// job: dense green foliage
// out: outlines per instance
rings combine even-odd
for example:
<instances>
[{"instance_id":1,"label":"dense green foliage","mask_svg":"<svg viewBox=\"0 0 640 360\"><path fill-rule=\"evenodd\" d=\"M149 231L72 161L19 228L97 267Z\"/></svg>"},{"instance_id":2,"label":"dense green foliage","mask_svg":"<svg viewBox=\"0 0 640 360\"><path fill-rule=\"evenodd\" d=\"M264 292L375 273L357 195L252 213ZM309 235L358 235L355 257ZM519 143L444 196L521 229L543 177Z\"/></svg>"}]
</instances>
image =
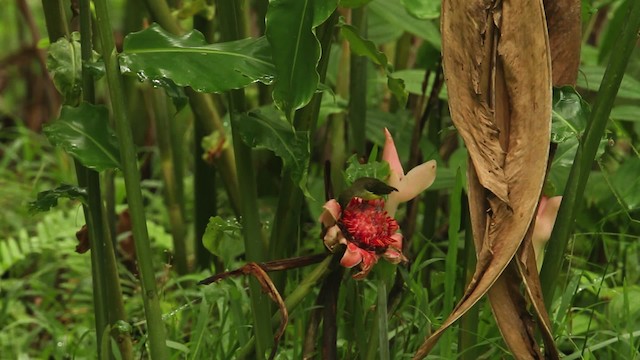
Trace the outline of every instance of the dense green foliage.
<instances>
[{"instance_id":1,"label":"dense green foliage","mask_svg":"<svg viewBox=\"0 0 640 360\"><path fill-rule=\"evenodd\" d=\"M466 149L451 121L440 60L439 1L306 1L298 0L246 1L235 16L229 1L168 1L172 9L163 14L164 1L110 1L111 24L93 10L93 23L115 31L120 74L95 53L81 54L78 33L51 43L42 34L52 35L61 20L48 13L46 23L41 3L21 0L3 5L0 18L0 195L0 358L148 358L163 335L148 328L149 310L157 307L165 328L168 359L229 359L272 350L271 333L281 322L277 307L250 276L231 277L207 286L196 283L212 274L240 268L249 260L269 261L325 253L319 220L328 189L336 194L362 176L387 178L389 165L380 161L385 127L393 134L399 155L407 170L432 158L438 161L436 180L428 190L395 214L405 237L407 264L395 266L381 260L365 280L357 281L331 261L269 273L289 310L287 327L277 349L277 359L298 359L309 353L320 359L335 350L337 358L396 359L411 357L427 335L437 328L460 298L475 266L466 201ZM640 200L640 47L634 48L585 187L560 274L554 274L555 296L549 309L556 343L568 359L632 359L640 356ZM552 128L553 156L544 190L545 196L563 195L578 145L589 126L589 117L618 36L634 0L582 0L583 43L577 87L554 88ZM506 357L510 354L493 319L489 304L483 301L443 338L432 357L473 359ZM103 267L120 279L118 291L104 283L106 303L102 316L97 309L96 259L82 251L92 230L82 229L91 206L91 174L95 174L102 231L91 233L113 251L114 269L106 262ZM60 0L65 30L78 30L78 21L66 0ZM136 157L127 163L122 128L130 125ZM132 223L149 234L150 248L133 242ZM143 214L129 208L133 187L142 194ZM139 279L149 270L159 293L153 297ZM131 184L126 165L140 170L140 182ZM114 340L131 336L131 353ZM99 54L104 45L96 30L94 48ZM150 264L140 264L141 249L149 256ZM110 326L95 330L101 315ZM114 90L123 99L123 108L115 103ZM322 312L333 301L336 310ZM93 83L97 101L92 105Z\"/></svg>"}]
</instances>

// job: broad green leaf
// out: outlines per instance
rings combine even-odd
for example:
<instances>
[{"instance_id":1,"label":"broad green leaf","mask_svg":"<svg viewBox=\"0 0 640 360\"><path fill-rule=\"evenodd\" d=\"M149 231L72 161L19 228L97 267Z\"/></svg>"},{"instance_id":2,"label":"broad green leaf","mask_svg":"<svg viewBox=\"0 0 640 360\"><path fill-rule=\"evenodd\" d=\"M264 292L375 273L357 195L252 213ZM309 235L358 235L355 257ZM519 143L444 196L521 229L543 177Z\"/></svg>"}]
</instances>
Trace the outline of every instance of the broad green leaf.
<instances>
[{"instance_id":1,"label":"broad green leaf","mask_svg":"<svg viewBox=\"0 0 640 360\"><path fill-rule=\"evenodd\" d=\"M29 203L29 209L33 212L42 212L47 211L56 206L57 206L59 199L64 198L76 200L86 201L87 197L86 189L66 184L64 184L56 188L40 192L39 192L35 201Z\"/></svg>"},{"instance_id":2,"label":"broad green leaf","mask_svg":"<svg viewBox=\"0 0 640 360\"><path fill-rule=\"evenodd\" d=\"M578 78L578 87L592 91L597 91L599 88L606 68L599 66L581 66ZM636 100L640 100L640 82L627 74L623 78L618 93L618 98L623 98Z\"/></svg>"},{"instance_id":3,"label":"broad green leaf","mask_svg":"<svg viewBox=\"0 0 640 360\"><path fill-rule=\"evenodd\" d=\"M398 27L423 39L430 43L438 49L441 49L441 38L438 24L431 21L420 20L410 15L399 1L374 0L367 5L370 12L381 18L386 20L391 26Z\"/></svg>"},{"instance_id":4,"label":"broad green leaf","mask_svg":"<svg viewBox=\"0 0 640 360\"><path fill-rule=\"evenodd\" d=\"M307 190L306 185L310 154L309 133L304 131L296 131L284 120L267 116L263 113L257 111L250 114L241 115L241 119L238 122L238 130L243 141L249 146L255 148L263 148L273 151L276 155L282 159L284 168L290 171L293 182L299 186L306 196L310 196Z\"/></svg>"},{"instance_id":5,"label":"broad green leaf","mask_svg":"<svg viewBox=\"0 0 640 360\"><path fill-rule=\"evenodd\" d=\"M245 252L244 243L241 238L241 226L236 220L223 220L220 216L210 218L202 239L203 246L213 254L221 259L227 265L231 264L235 258Z\"/></svg>"},{"instance_id":6,"label":"broad green leaf","mask_svg":"<svg viewBox=\"0 0 640 360\"><path fill-rule=\"evenodd\" d=\"M77 107L63 106L59 119L45 126L43 130L48 139L53 145L61 147L88 168L98 171L120 167L120 157L116 137L113 131L108 125L109 114L106 107L93 105L88 103L82 103Z\"/></svg>"},{"instance_id":7,"label":"broad green leaf","mask_svg":"<svg viewBox=\"0 0 640 360\"><path fill-rule=\"evenodd\" d=\"M390 23L385 19L373 12L369 11L367 14L367 37L377 45L381 45L397 41L404 32L404 29L399 26Z\"/></svg>"},{"instance_id":8,"label":"broad green leaf","mask_svg":"<svg viewBox=\"0 0 640 360\"><path fill-rule=\"evenodd\" d=\"M269 4L266 16L266 37L273 51L273 63L275 67L277 76L274 84L273 95L274 102L291 123L294 112L308 103L315 93L319 83L319 75L316 68L321 55L320 45L313 31L314 27L323 22L333 11L337 5L337 0L330 1L314 0L271 0Z\"/></svg>"},{"instance_id":9,"label":"broad green leaf","mask_svg":"<svg viewBox=\"0 0 640 360\"><path fill-rule=\"evenodd\" d=\"M612 119L627 121L640 122L640 106L632 105L618 105L613 108L610 115Z\"/></svg>"},{"instance_id":10,"label":"broad green leaf","mask_svg":"<svg viewBox=\"0 0 640 360\"><path fill-rule=\"evenodd\" d=\"M121 71L137 75L140 80L150 80L157 86L165 86L167 78L179 86L189 86L199 92L221 92L241 88L258 81L268 84L274 79L275 69L271 61L271 50L265 37L255 39L251 38L218 44L207 44L203 35L195 30L181 36L170 35L155 23L152 26L142 31L130 34L125 38L123 52L120 56Z\"/></svg>"},{"instance_id":11,"label":"broad green leaf","mask_svg":"<svg viewBox=\"0 0 640 360\"><path fill-rule=\"evenodd\" d=\"M392 71L392 67L388 62L386 55L378 50L375 44L367 39L363 39L359 34L356 28L350 25L342 23L341 26L341 33L343 36L349 43L352 52L357 55L367 57L375 64L381 67L387 76L387 85L389 89L396 98L401 107L404 107L408 98L408 94L405 89L404 82L402 79L396 78L391 75Z\"/></svg>"},{"instance_id":12,"label":"broad green leaf","mask_svg":"<svg viewBox=\"0 0 640 360\"><path fill-rule=\"evenodd\" d=\"M344 175L346 186L352 185L355 180L364 177L368 177L375 178L379 180L386 181L390 173L389 163L385 161L374 161L363 164L360 163L356 154L353 154L347 161L348 166L344 173Z\"/></svg>"},{"instance_id":13,"label":"broad green leaf","mask_svg":"<svg viewBox=\"0 0 640 360\"><path fill-rule=\"evenodd\" d=\"M78 33L73 33L71 39L63 37L59 39L49 46L47 57L47 67L55 85L67 103L74 104L79 101L81 94L82 65L80 41Z\"/></svg>"},{"instance_id":14,"label":"broad green leaf","mask_svg":"<svg viewBox=\"0 0 640 360\"><path fill-rule=\"evenodd\" d=\"M589 106L572 87L563 87L561 88L555 88L553 94L552 124L551 141L556 143L560 143L572 138L579 137L586 128L590 111Z\"/></svg>"},{"instance_id":15,"label":"broad green leaf","mask_svg":"<svg viewBox=\"0 0 640 360\"><path fill-rule=\"evenodd\" d=\"M440 15L441 1L437 0L402 0L402 3L405 7L408 13L419 19L437 19Z\"/></svg>"},{"instance_id":16,"label":"broad green leaf","mask_svg":"<svg viewBox=\"0 0 640 360\"><path fill-rule=\"evenodd\" d=\"M630 210L637 209L640 205L640 177L637 176L640 174L640 159L637 157L629 157L620 166L612 177L612 186L624 204L620 204Z\"/></svg>"}]
</instances>

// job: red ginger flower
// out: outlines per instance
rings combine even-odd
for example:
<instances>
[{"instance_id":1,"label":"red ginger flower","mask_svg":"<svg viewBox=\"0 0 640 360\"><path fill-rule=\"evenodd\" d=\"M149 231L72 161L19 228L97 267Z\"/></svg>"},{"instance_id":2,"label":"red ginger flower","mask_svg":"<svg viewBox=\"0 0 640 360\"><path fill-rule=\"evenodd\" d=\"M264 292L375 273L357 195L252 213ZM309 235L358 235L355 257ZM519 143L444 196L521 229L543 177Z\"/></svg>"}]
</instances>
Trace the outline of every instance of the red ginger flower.
<instances>
[{"instance_id":1,"label":"red ginger flower","mask_svg":"<svg viewBox=\"0 0 640 360\"><path fill-rule=\"evenodd\" d=\"M399 227L395 219L391 218L384 209L385 203L383 199L366 200L359 197L353 197L343 210L335 198L329 201L324 205L325 210L320 219L327 229L324 239L325 245L332 251L337 244L343 244L347 246L345 253L341 260L341 265L350 268L360 264L361 271L354 275L354 279L362 279L367 275L380 256L393 263L398 263L406 259L401 253L402 241L402 234L397 232Z\"/></svg>"},{"instance_id":2,"label":"red ginger flower","mask_svg":"<svg viewBox=\"0 0 640 360\"><path fill-rule=\"evenodd\" d=\"M402 247L403 235L398 232L399 226L393 217L399 204L412 199L432 184L435 178L436 164L433 160L417 166L405 175L401 165L393 139L387 129L385 129L385 144L382 158L389 163L391 172L387 183L395 190L390 193L386 202L383 198L371 199L366 199L356 196L351 198L344 208L334 199L329 200L324 206L324 211L320 218L326 232L323 240L328 249L332 252L337 244L343 244L347 246L345 253L341 260L341 265L350 268L360 265L361 271L354 275L354 279L361 279L365 277L381 256L390 262L396 264L407 260L402 253Z\"/></svg>"}]
</instances>

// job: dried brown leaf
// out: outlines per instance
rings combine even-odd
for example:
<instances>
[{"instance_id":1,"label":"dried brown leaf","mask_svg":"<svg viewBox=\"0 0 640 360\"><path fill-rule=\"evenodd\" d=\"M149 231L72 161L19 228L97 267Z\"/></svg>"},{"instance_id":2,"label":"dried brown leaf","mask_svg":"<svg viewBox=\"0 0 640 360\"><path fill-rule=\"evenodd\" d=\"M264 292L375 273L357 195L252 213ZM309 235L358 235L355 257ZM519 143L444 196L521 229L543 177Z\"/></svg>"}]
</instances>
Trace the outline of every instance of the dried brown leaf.
<instances>
[{"instance_id":1,"label":"dried brown leaf","mask_svg":"<svg viewBox=\"0 0 640 360\"><path fill-rule=\"evenodd\" d=\"M547 23L552 61L552 67L553 85L557 87L565 85L575 85L576 83L580 63L581 33L581 0L543 0Z\"/></svg>"},{"instance_id":2,"label":"dried brown leaf","mask_svg":"<svg viewBox=\"0 0 640 360\"><path fill-rule=\"evenodd\" d=\"M422 358L430 351L443 331L473 306L495 283L516 254L531 224L544 180L549 147L551 108L551 68L546 26L541 0L505 1L473 0L444 0L442 20L443 46L443 63L449 94L449 103L453 121L467 145L471 161L469 165L469 193L471 217L478 260L474 276L461 301L441 327L429 337L416 353L415 358ZM498 282L497 292L513 305L502 308L498 303L494 308L502 315L527 312L519 290L511 281ZM535 341L527 330L515 335L509 345L515 353L540 354Z\"/></svg>"}]
</instances>

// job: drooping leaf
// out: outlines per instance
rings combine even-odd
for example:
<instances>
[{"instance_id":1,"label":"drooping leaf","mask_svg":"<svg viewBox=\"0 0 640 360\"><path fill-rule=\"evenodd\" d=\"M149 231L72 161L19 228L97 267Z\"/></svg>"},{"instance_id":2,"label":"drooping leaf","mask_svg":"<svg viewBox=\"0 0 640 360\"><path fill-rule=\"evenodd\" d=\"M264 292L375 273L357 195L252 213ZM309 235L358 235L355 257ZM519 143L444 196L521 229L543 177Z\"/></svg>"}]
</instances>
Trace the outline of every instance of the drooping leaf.
<instances>
[{"instance_id":1,"label":"drooping leaf","mask_svg":"<svg viewBox=\"0 0 640 360\"><path fill-rule=\"evenodd\" d=\"M274 103L285 115L290 122L293 120L293 113L307 104L315 93L319 83L319 75L316 68L321 55L321 47L314 33L313 29L325 20L337 6L337 0L328 1L316 0L271 0L269 4L266 16L266 37L273 50L273 62L275 66L277 75L274 86L273 95Z\"/></svg>"},{"instance_id":2,"label":"drooping leaf","mask_svg":"<svg viewBox=\"0 0 640 360\"><path fill-rule=\"evenodd\" d=\"M407 12L401 3L397 1L377 0L373 0L367 5L370 12L381 18L386 20L390 25L400 28L419 37L424 40L430 43L437 49L441 49L441 38L439 28L436 22L421 20L414 17L407 13Z\"/></svg>"},{"instance_id":3,"label":"drooping leaf","mask_svg":"<svg viewBox=\"0 0 640 360\"><path fill-rule=\"evenodd\" d=\"M441 1L435 0L402 0L402 4L403 4L408 13L419 19L435 19L439 17L440 13Z\"/></svg>"},{"instance_id":4,"label":"drooping leaf","mask_svg":"<svg viewBox=\"0 0 640 360\"><path fill-rule=\"evenodd\" d=\"M526 0L515 4L507 2L497 3L495 8L487 9L483 0L449 0L443 3L442 25L443 39L443 64L447 86L452 120L467 145L470 161L468 168L470 214L477 256L477 265L472 279L461 300L439 329L427 338L414 357L422 358L429 353L445 329L464 314L484 295L496 286L505 285L501 277L507 267L521 247L530 229L544 181L549 149L551 109L551 81L550 53L542 0ZM540 353L533 330L524 319L512 315L527 312L524 302L505 300L505 307L493 302L503 300L491 298L492 308L503 337L517 359L533 358ZM558 358L551 334L544 334L545 346L550 358ZM536 281L535 263L526 273L525 288ZM541 298L530 296L536 310L544 309ZM510 287L507 292L517 291L516 297L523 297L518 284ZM539 312L544 324L549 324L547 313ZM549 326L540 326L541 331L548 332ZM536 290L526 289L528 296Z\"/></svg>"},{"instance_id":5,"label":"drooping leaf","mask_svg":"<svg viewBox=\"0 0 640 360\"><path fill-rule=\"evenodd\" d=\"M120 167L120 156L115 134L108 124L109 113L106 107L93 105L88 103L82 103L77 107L63 106L59 118L42 129L51 143L62 148L88 168L101 171Z\"/></svg>"},{"instance_id":6,"label":"drooping leaf","mask_svg":"<svg viewBox=\"0 0 640 360\"><path fill-rule=\"evenodd\" d=\"M39 192L35 201L29 203L29 209L33 212L41 212L48 211L57 205L59 199L64 198L86 202L87 196L86 189L66 184L64 184L56 188L40 192Z\"/></svg>"},{"instance_id":7,"label":"drooping leaf","mask_svg":"<svg viewBox=\"0 0 640 360\"><path fill-rule=\"evenodd\" d=\"M47 57L47 68L52 77L54 84L67 103L74 104L79 101L81 94L82 65L80 43L78 33L73 33L71 39L63 37L59 39L49 46Z\"/></svg>"},{"instance_id":8,"label":"drooping leaf","mask_svg":"<svg viewBox=\"0 0 640 360\"><path fill-rule=\"evenodd\" d=\"M277 118L268 117L262 112L257 111L250 114L242 114L238 125L238 130L243 141L250 147L267 149L273 152L282 159L284 168L290 171L293 182L299 186L306 196L310 196L307 190L306 183L310 154L309 133L305 131L296 131L284 120Z\"/></svg>"},{"instance_id":9,"label":"drooping leaf","mask_svg":"<svg viewBox=\"0 0 640 360\"><path fill-rule=\"evenodd\" d=\"M216 216L210 218L204 233L202 240L203 246L213 254L221 259L226 265L230 265L236 257L245 252L244 243L241 238L241 226L236 220L230 220L226 221L220 217Z\"/></svg>"},{"instance_id":10,"label":"drooping leaf","mask_svg":"<svg viewBox=\"0 0 640 360\"><path fill-rule=\"evenodd\" d=\"M386 55L377 49L376 45L372 42L361 37L356 29L350 25L342 23L341 26L341 34L349 43L352 52L357 55L367 57L375 64L382 68L382 70L387 74L387 84L390 91L396 98L401 107L404 107L408 98L408 94L405 88L403 80L392 76L392 67L388 62Z\"/></svg>"},{"instance_id":11,"label":"drooping leaf","mask_svg":"<svg viewBox=\"0 0 640 360\"><path fill-rule=\"evenodd\" d=\"M207 44L203 35L195 30L181 36L176 36L166 32L155 23L145 30L127 35L124 41L124 48L119 60L123 72L135 75L141 80L156 81L155 85L162 86L167 78L179 86L189 86L199 92L221 92L241 88L258 81L269 85L275 75L275 69L271 60L271 50L265 37L252 38L217 44Z\"/></svg>"}]
</instances>

